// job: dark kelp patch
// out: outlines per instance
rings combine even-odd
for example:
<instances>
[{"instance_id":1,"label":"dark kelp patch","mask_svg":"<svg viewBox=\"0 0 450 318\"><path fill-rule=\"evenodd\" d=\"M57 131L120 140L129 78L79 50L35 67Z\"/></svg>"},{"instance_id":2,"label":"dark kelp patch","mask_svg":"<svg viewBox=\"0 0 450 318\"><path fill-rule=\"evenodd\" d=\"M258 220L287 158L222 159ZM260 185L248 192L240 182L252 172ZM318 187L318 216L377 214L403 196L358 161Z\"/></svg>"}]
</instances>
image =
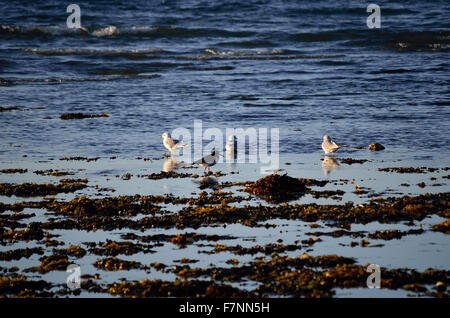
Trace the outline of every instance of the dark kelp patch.
<instances>
[{"instance_id":1,"label":"dark kelp patch","mask_svg":"<svg viewBox=\"0 0 450 318\"><path fill-rule=\"evenodd\" d=\"M406 173L416 173L420 174L425 173L438 171L440 169L438 168L428 168L423 166L415 168L413 167L392 167L382 168L378 168L378 171L387 172L394 172L403 174Z\"/></svg>"},{"instance_id":2,"label":"dark kelp patch","mask_svg":"<svg viewBox=\"0 0 450 318\"><path fill-rule=\"evenodd\" d=\"M446 234L450 234L450 220L447 220L443 222L438 224L433 225L432 228L434 231L438 231Z\"/></svg>"},{"instance_id":3,"label":"dark kelp patch","mask_svg":"<svg viewBox=\"0 0 450 318\"><path fill-rule=\"evenodd\" d=\"M416 235L421 234L425 231L422 229L413 229L406 231L396 230L392 230L376 231L373 233L368 234L367 237L371 239L379 239L386 240L399 239L407 235Z\"/></svg>"},{"instance_id":4,"label":"dark kelp patch","mask_svg":"<svg viewBox=\"0 0 450 318\"><path fill-rule=\"evenodd\" d=\"M45 183L41 184L29 183L23 183L19 184L11 183L0 183L0 195L11 196L13 195L21 197L28 197L39 196L54 195L60 193L65 193L74 192L86 188L85 184L78 183L68 184L49 184Z\"/></svg>"},{"instance_id":5,"label":"dark kelp patch","mask_svg":"<svg viewBox=\"0 0 450 318\"><path fill-rule=\"evenodd\" d=\"M386 222L421 220L428 215L434 214L444 217L448 214L448 201L450 193L439 193L437 194L427 194L414 197L409 196L371 199L369 203L355 205L351 202L340 205L299 204L295 203L291 205L286 203L274 206L255 206L247 205L240 207L224 205L185 206L179 212L148 216L136 220L108 217L109 212L105 210L106 215L100 216L89 214L75 220L65 219L42 224L45 229L67 229L92 230L99 229L110 230L120 228L128 228L138 230L157 227L164 228L178 228L208 226L223 224L237 223L249 226L258 226L258 222L274 219L281 219L300 220L314 223L318 220L329 220L338 223L368 223L373 221ZM137 211L141 208L138 204Z\"/></svg>"},{"instance_id":6,"label":"dark kelp patch","mask_svg":"<svg viewBox=\"0 0 450 318\"><path fill-rule=\"evenodd\" d=\"M304 254L299 257L291 258L284 256L275 255L270 259L258 258L246 265L229 268L191 268L187 265L174 268L173 272L184 279L206 277L216 281L240 282L246 279L259 283L258 287L251 292L259 296L269 296L279 295L293 297L330 297L335 293L334 288L359 288L367 286L367 266L355 265L353 259L332 255L318 256L314 257ZM446 285L450 271L428 269L421 273L414 270L400 269L390 270L382 268L383 274L381 284L382 288L395 289L408 289L410 284L427 285L441 283ZM439 296L445 296L444 292L431 293L426 289L426 295Z\"/></svg>"},{"instance_id":7,"label":"dark kelp patch","mask_svg":"<svg viewBox=\"0 0 450 318\"><path fill-rule=\"evenodd\" d=\"M64 157L59 159L59 160L66 161L81 161L92 162L92 161L96 162L100 157L89 158L85 157L81 157L77 156L79 157Z\"/></svg>"},{"instance_id":8,"label":"dark kelp patch","mask_svg":"<svg viewBox=\"0 0 450 318\"><path fill-rule=\"evenodd\" d=\"M60 115L60 119L64 120L77 119L92 118L105 117L109 117L109 115L105 112L101 114L94 114L76 113L65 113Z\"/></svg>"},{"instance_id":9,"label":"dark kelp patch","mask_svg":"<svg viewBox=\"0 0 450 318\"><path fill-rule=\"evenodd\" d=\"M35 254L42 255L44 252L42 248L38 247L39 248L32 248L16 249L8 251L2 252L0 252L0 259L1 261L5 261L18 260L22 258L28 258L31 256Z\"/></svg>"},{"instance_id":10,"label":"dark kelp patch","mask_svg":"<svg viewBox=\"0 0 450 318\"><path fill-rule=\"evenodd\" d=\"M7 174L11 174L20 173L20 174L27 173L28 171L28 169L11 168L7 169L4 169L0 170L1 173Z\"/></svg>"},{"instance_id":11,"label":"dark kelp patch","mask_svg":"<svg viewBox=\"0 0 450 318\"><path fill-rule=\"evenodd\" d=\"M37 266L25 269L24 272L38 272L42 274L44 274L48 272L56 270L61 271L66 271L66 270L70 263L69 263L67 255L52 254L54 255L44 256L40 258L41 264L40 266Z\"/></svg>"},{"instance_id":12,"label":"dark kelp patch","mask_svg":"<svg viewBox=\"0 0 450 318\"><path fill-rule=\"evenodd\" d=\"M342 190L327 190L319 191L308 189L307 193L311 195L312 197L316 199L323 198L331 198L337 200L342 200L341 196L342 196L346 193Z\"/></svg>"},{"instance_id":13,"label":"dark kelp patch","mask_svg":"<svg viewBox=\"0 0 450 318\"><path fill-rule=\"evenodd\" d=\"M4 296L27 297L48 297L52 295L52 293L47 291L52 287L52 284L42 280L28 280L25 275L14 274L10 277L2 276L0 278L0 295Z\"/></svg>"},{"instance_id":14,"label":"dark kelp patch","mask_svg":"<svg viewBox=\"0 0 450 318\"><path fill-rule=\"evenodd\" d=\"M21 108L14 106L10 106L6 107L0 106L0 112L9 112L15 110L21 110Z\"/></svg>"},{"instance_id":15,"label":"dark kelp patch","mask_svg":"<svg viewBox=\"0 0 450 318\"><path fill-rule=\"evenodd\" d=\"M365 231L349 231L341 229L337 230L336 230L329 232L323 232L319 231L313 232L306 232L305 235L324 236L328 236L336 238L344 236L349 236L353 238L355 238L364 237L366 233Z\"/></svg>"},{"instance_id":16,"label":"dark kelp patch","mask_svg":"<svg viewBox=\"0 0 450 318\"><path fill-rule=\"evenodd\" d=\"M248 297L252 294L227 285L213 283L215 282L197 280L187 281L182 281L178 279L172 282L157 280L152 280L146 279L140 281L130 282L114 283L107 286L108 292L114 296L119 295L122 297L138 297L142 298L149 297L197 297L220 298L228 297L237 298Z\"/></svg>"},{"instance_id":17,"label":"dark kelp patch","mask_svg":"<svg viewBox=\"0 0 450 318\"><path fill-rule=\"evenodd\" d=\"M84 197L76 198L68 202L54 202L49 204L47 208L52 211L57 213L76 216L85 216L89 215L104 216L129 216L136 215L139 213L150 213L155 214L160 208L149 203L145 204L139 204L140 196L119 196L117 197L109 197L98 199L92 199Z\"/></svg>"},{"instance_id":18,"label":"dark kelp patch","mask_svg":"<svg viewBox=\"0 0 450 318\"><path fill-rule=\"evenodd\" d=\"M89 252L98 255L116 256L120 254L131 255L142 252L145 253L154 253L154 251L150 248L154 246L140 244L136 244L132 242L127 241L117 242L110 240L105 241L107 242L101 242L96 245L99 247L93 247L89 249Z\"/></svg>"},{"instance_id":19,"label":"dark kelp patch","mask_svg":"<svg viewBox=\"0 0 450 318\"><path fill-rule=\"evenodd\" d=\"M162 171L159 173L155 173L143 175L138 175L137 177L141 178L145 178L153 180L167 179L172 178L189 178L194 177L194 174L188 173L179 173L175 171L171 171L167 172L166 171ZM195 176L198 177L198 175Z\"/></svg>"},{"instance_id":20,"label":"dark kelp patch","mask_svg":"<svg viewBox=\"0 0 450 318\"><path fill-rule=\"evenodd\" d=\"M58 177L61 176L74 175L75 173L76 172L63 171L50 169L48 170L38 170L34 171L35 174L43 176L54 176Z\"/></svg>"},{"instance_id":21,"label":"dark kelp patch","mask_svg":"<svg viewBox=\"0 0 450 318\"><path fill-rule=\"evenodd\" d=\"M81 246L71 245L68 248L64 249L53 249L53 253L59 255L65 256L69 256L79 258L83 257L87 253L85 249L84 250Z\"/></svg>"},{"instance_id":22,"label":"dark kelp patch","mask_svg":"<svg viewBox=\"0 0 450 318\"><path fill-rule=\"evenodd\" d=\"M172 234L173 235L163 234L158 234L142 236L137 235L133 233L129 233L122 235L123 240L124 239L138 240L142 242L169 242L179 247L180 248L184 248L188 245L194 244L195 242L202 241L213 241L232 240L237 238L232 236L226 235L217 235L213 234L211 235L194 233L193 231L188 233Z\"/></svg>"},{"instance_id":23,"label":"dark kelp patch","mask_svg":"<svg viewBox=\"0 0 450 318\"><path fill-rule=\"evenodd\" d=\"M285 252L298 250L302 248L301 245L291 244L287 245L281 244L270 244L263 246L258 245L249 247L243 247L240 245L233 246L229 246L217 243L212 251L198 251L206 254L214 254L222 252L230 252L237 255L254 255L260 253L267 255L270 255L276 253L281 253Z\"/></svg>"},{"instance_id":24,"label":"dark kelp patch","mask_svg":"<svg viewBox=\"0 0 450 318\"><path fill-rule=\"evenodd\" d=\"M135 261L130 261L119 259L115 257L111 257L109 258L101 259L93 263L93 266L99 269L101 269L107 271L112 271L138 269L142 269L146 268L140 263Z\"/></svg>"},{"instance_id":25,"label":"dark kelp patch","mask_svg":"<svg viewBox=\"0 0 450 318\"><path fill-rule=\"evenodd\" d=\"M350 165L355 164L362 164L368 161L367 159L361 159L345 158L341 158L343 159L339 159L339 160L341 163Z\"/></svg>"},{"instance_id":26,"label":"dark kelp patch","mask_svg":"<svg viewBox=\"0 0 450 318\"><path fill-rule=\"evenodd\" d=\"M2 245L6 242L13 243L17 241L26 241L35 240L39 241L43 239L45 235L44 231L43 231L40 223L34 222L30 222L25 230L7 230L3 229L0 233L0 241Z\"/></svg>"}]
</instances>

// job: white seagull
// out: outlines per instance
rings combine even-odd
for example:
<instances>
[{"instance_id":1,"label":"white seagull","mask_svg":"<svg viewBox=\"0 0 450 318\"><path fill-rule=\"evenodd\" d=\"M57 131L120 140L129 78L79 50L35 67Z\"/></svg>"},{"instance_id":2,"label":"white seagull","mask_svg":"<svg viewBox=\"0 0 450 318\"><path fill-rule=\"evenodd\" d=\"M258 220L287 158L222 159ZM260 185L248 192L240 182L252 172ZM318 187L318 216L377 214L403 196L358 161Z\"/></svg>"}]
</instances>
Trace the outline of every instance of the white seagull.
<instances>
[{"instance_id":1,"label":"white seagull","mask_svg":"<svg viewBox=\"0 0 450 318\"><path fill-rule=\"evenodd\" d=\"M326 135L323 137L322 148L324 150L325 154L333 153L339 149L346 146L347 145L338 145L327 135Z\"/></svg>"},{"instance_id":2,"label":"white seagull","mask_svg":"<svg viewBox=\"0 0 450 318\"><path fill-rule=\"evenodd\" d=\"M169 152L172 152L177 149L182 148L187 146L188 145L176 139L172 139L169 133L167 132L165 132L159 137L163 138L163 143L167 150L168 148ZM167 154L168 152L164 153Z\"/></svg>"},{"instance_id":3,"label":"white seagull","mask_svg":"<svg viewBox=\"0 0 450 318\"><path fill-rule=\"evenodd\" d=\"M214 148L210 155L208 155L198 160L193 162L194 164L198 164L203 167L204 167L204 174L206 174L206 170L208 167L208 173L210 173L210 167L215 165L217 161L217 157L220 155L216 150L215 152Z\"/></svg>"},{"instance_id":4,"label":"white seagull","mask_svg":"<svg viewBox=\"0 0 450 318\"><path fill-rule=\"evenodd\" d=\"M232 135L230 135L226 143L225 147L227 154L232 154L236 153L237 149L237 140L236 136Z\"/></svg>"}]
</instances>

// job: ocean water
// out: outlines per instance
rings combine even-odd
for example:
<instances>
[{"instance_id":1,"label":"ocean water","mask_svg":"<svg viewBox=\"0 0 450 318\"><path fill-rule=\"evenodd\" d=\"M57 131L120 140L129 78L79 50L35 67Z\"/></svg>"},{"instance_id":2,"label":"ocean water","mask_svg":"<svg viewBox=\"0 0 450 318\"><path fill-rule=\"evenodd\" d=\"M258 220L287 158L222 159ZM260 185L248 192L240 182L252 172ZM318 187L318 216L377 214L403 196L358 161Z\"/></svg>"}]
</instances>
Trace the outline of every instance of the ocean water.
<instances>
[{"instance_id":1,"label":"ocean water","mask_svg":"<svg viewBox=\"0 0 450 318\"><path fill-rule=\"evenodd\" d=\"M159 134L180 127L192 129L194 120L202 120L204 127L233 128L263 127L280 129L280 154L306 154L320 152L321 135L328 134L348 145L365 146L375 141L410 157L446 160L450 152L448 140L450 95L449 91L450 5L448 1L378 1L381 11L381 29L369 29L366 24L368 3L361 1L315 1L307 3L298 1L191 1L79 1L82 29L67 29L67 3L60 1L0 1L0 105L25 108L44 107L24 112L16 111L0 113L0 160L17 160L25 154L33 159L66 156L116 156L127 158L160 156L163 149ZM108 113L110 117L68 121L59 120L59 115L67 112Z\"/></svg>"}]
</instances>

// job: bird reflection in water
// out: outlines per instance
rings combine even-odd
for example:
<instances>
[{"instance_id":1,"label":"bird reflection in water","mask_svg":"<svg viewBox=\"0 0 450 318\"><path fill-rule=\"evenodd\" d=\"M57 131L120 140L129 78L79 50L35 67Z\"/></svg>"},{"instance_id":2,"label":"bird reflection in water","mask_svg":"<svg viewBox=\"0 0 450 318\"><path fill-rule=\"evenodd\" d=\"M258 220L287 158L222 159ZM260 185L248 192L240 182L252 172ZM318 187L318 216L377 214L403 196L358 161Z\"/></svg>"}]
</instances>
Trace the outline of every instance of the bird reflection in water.
<instances>
[{"instance_id":1,"label":"bird reflection in water","mask_svg":"<svg viewBox=\"0 0 450 318\"><path fill-rule=\"evenodd\" d=\"M326 156L323 158L322 165L322 169L325 176L326 176L330 173L335 171L339 165L337 158Z\"/></svg>"},{"instance_id":2,"label":"bird reflection in water","mask_svg":"<svg viewBox=\"0 0 450 318\"><path fill-rule=\"evenodd\" d=\"M181 162L177 162L174 158L170 157L169 157L164 160L162 171L165 172L170 172L174 170L183 165L183 163Z\"/></svg>"},{"instance_id":3,"label":"bird reflection in water","mask_svg":"<svg viewBox=\"0 0 450 318\"><path fill-rule=\"evenodd\" d=\"M236 165L236 162L237 156L235 152L226 151L225 154L225 158L227 170L230 172L231 171L233 171Z\"/></svg>"},{"instance_id":4,"label":"bird reflection in water","mask_svg":"<svg viewBox=\"0 0 450 318\"><path fill-rule=\"evenodd\" d=\"M225 150L225 157L228 171L233 171L235 168L238 156L238 140L236 136L232 135L230 135L226 143Z\"/></svg>"},{"instance_id":5,"label":"bird reflection in water","mask_svg":"<svg viewBox=\"0 0 450 318\"><path fill-rule=\"evenodd\" d=\"M217 188L218 183L217 179L211 176L205 176L203 177L202 177L198 180L193 180L193 182L199 185L199 189L201 190L205 189L210 188L214 190L218 190L218 186Z\"/></svg>"}]
</instances>

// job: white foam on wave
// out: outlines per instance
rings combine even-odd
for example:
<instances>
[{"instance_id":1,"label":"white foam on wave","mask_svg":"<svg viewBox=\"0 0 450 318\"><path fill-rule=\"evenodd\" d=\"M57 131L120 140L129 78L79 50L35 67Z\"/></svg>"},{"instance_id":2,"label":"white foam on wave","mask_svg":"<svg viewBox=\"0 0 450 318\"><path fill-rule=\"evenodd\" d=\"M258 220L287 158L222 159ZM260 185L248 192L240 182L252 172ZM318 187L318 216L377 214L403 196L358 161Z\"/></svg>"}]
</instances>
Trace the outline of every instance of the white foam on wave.
<instances>
[{"instance_id":1,"label":"white foam on wave","mask_svg":"<svg viewBox=\"0 0 450 318\"><path fill-rule=\"evenodd\" d=\"M227 56L242 56L263 55L279 55L288 53L288 51L283 49L266 50L250 51L216 51L212 49L205 49L204 52L210 55Z\"/></svg>"},{"instance_id":2,"label":"white foam on wave","mask_svg":"<svg viewBox=\"0 0 450 318\"><path fill-rule=\"evenodd\" d=\"M109 36L116 35L119 33L117 27L113 26L109 26L107 27L101 28L93 31L92 34L93 35L99 37Z\"/></svg>"},{"instance_id":3,"label":"white foam on wave","mask_svg":"<svg viewBox=\"0 0 450 318\"><path fill-rule=\"evenodd\" d=\"M163 50L158 48L140 49L93 49L55 48L21 48L19 49L26 52L30 52L34 54L51 55L110 55L133 54L139 54L156 53L163 52Z\"/></svg>"}]
</instances>

